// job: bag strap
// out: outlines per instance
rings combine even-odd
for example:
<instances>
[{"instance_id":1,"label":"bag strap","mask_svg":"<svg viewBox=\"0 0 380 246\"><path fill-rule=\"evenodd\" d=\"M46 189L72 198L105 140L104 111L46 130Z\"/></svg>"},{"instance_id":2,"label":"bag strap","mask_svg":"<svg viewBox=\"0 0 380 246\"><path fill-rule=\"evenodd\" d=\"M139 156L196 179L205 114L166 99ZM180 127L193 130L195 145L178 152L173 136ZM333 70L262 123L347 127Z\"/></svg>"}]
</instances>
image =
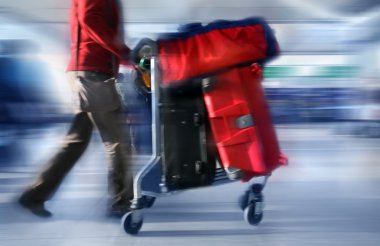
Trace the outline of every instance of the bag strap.
<instances>
[{"instance_id":1,"label":"bag strap","mask_svg":"<svg viewBox=\"0 0 380 246\"><path fill-rule=\"evenodd\" d=\"M81 27L79 23L79 20L78 13L76 13L77 19L77 33L76 50L76 70L75 68L76 73L76 77L78 77L78 71L79 57L79 53L80 37L80 31Z\"/></svg>"},{"instance_id":2,"label":"bag strap","mask_svg":"<svg viewBox=\"0 0 380 246\"><path fill-rule=\"evenodd\" d=\"M111 51L111 60L113 76L116 77L117 75L118 68L117 68L116 64L116 60L115 56ZM108 21L111 28L112 25L112 12L113 8L112 1L115 1L113 0L109 0L108 3L109 1L108 12Z\"/></svg>"}]
</instances>

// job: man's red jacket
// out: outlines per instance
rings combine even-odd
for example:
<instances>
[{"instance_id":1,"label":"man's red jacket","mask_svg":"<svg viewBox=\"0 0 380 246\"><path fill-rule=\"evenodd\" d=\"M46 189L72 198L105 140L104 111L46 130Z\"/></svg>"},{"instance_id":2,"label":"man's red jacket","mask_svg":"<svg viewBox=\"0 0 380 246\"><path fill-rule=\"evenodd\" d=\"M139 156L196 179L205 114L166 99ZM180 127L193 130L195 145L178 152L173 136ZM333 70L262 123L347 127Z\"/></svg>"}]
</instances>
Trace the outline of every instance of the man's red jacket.
<instances>
[{"instance_id":1,"label":"man's red jacket","mask_svg":"<svg viewBox=\"0 0 380 246\"><path fill-rule=\"evenodd\" d=\"M129 52L129 48L124 43L119 32L120 18L119 7L116 0L72 0L71 14L70 18L71 32L71 56L67 71L100 71L109 74L113 74L112 57L113 54L116 62L115 66L118 67L120 61L124 62L122 58L127 56ZM79 55L77 60L78 21L79 21L80 29Z\"/></svg>"}]
</instances>

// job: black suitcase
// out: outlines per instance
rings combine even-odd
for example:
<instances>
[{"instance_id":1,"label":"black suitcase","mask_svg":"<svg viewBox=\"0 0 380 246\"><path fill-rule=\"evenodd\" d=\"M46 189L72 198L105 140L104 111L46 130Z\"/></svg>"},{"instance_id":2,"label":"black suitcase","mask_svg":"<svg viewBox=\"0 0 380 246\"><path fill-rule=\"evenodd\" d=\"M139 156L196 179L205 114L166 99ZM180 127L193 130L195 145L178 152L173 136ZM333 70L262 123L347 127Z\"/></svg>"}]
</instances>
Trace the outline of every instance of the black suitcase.
<instances>
[{"instance_id":1,"label":"black suitcase","mask_svg":"<svg viewBox=\"0 0 380 246\"><path fill-rule=\"evenodd\" d=\"M210 185L214 179L216 166L215 155L215 149L211 140L211 132L203 99L200 83L194 83L196 86L178 89L161 89L160 100L160 117L162 162L167 184L169 190L177 190L186 188Z\"/></svg>"}]
</instances>

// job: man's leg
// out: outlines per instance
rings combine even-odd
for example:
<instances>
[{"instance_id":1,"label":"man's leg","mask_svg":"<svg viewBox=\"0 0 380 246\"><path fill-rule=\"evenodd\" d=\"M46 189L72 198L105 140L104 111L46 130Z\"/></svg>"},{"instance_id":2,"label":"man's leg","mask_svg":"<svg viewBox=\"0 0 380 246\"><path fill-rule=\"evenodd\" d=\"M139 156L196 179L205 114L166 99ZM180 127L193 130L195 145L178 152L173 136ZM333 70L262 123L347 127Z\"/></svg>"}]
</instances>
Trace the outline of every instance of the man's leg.
<instances>
[{"instance_id":1,"label":"man's leg","mask_svg":"<svg viewBox=\"0 0 380 246\"><path fill-rule=\"evenodd\" d=\"M70 129L65 138L62 146L53 158L46 164L45 168L34 183L24 192L20 199L22 205L38 215L44 216L44 209L43 205L45 201L49 199L57 189L66 175L71 169L87 147L91 137L93 126L91 121L86 113L80 113L75 116ZM41 212L41 214L37 213Z\"/></svg>"},{"instance_id":2,"label":"man's leg","mask_svg":"<svg viewBox=\"0 0 380 246\"><path fill-rule=\"evenodd\" d=\"M133 176L131 168L129 137L124 138L128 132L122 130L122 127L120 115L120 110L115 110L117 111L90 113L89 115L98 129L102 138L109 160L109 187L111 207L116 214L118 209L125 210L130 207L130 201L133 197ZM123 211L119 212L123 214Z\"/></svg>"}]
</instances>

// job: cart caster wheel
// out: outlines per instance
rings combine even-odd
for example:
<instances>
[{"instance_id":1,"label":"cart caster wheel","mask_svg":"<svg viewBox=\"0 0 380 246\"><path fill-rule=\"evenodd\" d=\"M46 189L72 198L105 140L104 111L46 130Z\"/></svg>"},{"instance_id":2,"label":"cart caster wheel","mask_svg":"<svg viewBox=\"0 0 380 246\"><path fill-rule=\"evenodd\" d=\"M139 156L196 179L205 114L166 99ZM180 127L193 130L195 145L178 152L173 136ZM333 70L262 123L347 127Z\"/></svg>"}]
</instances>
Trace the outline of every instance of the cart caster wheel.
<instances>
[{"instance_id":1,"label":"cart caster wheel","mask_svg":"<svg viewBox=\"0 0 380 246\"><path fill-rule=\"evenodd\" d=\"M258 225L261 221L263 217L263 211L262 209L263 203L261 202L252 201L244 210L244 218L247 223L251 225Z\"/></svg>"},{"instance_id":2,"label":"cart caster wheel","mask_svg":"<svg viewBox=\"0 0 380 246\"><path fill-rule=\"evenodd\" d=\"M145 195L147 196L142 196L142 203L145 209L146 208L151 208L153 206L156 199L156 197L150 196Z\"/></svg>"},{"instance_id":3,"label":"cart caster wheel","mask_svg":"<svg viewBox=\"0 0 380 246\"><path fill-rule=\"evenodd\" d=\"M248 205L249 201L249 193L251 193L247 190L248 191L245 191L243 195L240 196L238 202L239 207L243 212L244 210Z\"/></svg>"},{"instance_id":4,"label":"cart caster wheel","mask_svg":"<svg viewBox=\"0 0 380 246\"><path fill-rule=\"evenodd\" d=\"M140 215L135 212L128 212L122 217L122 221L121 223L123 228L126 233L131 235L135 235L139 232L141 228L143 223L143 219L141 215Z\"/></svg>"}]
</instances>

